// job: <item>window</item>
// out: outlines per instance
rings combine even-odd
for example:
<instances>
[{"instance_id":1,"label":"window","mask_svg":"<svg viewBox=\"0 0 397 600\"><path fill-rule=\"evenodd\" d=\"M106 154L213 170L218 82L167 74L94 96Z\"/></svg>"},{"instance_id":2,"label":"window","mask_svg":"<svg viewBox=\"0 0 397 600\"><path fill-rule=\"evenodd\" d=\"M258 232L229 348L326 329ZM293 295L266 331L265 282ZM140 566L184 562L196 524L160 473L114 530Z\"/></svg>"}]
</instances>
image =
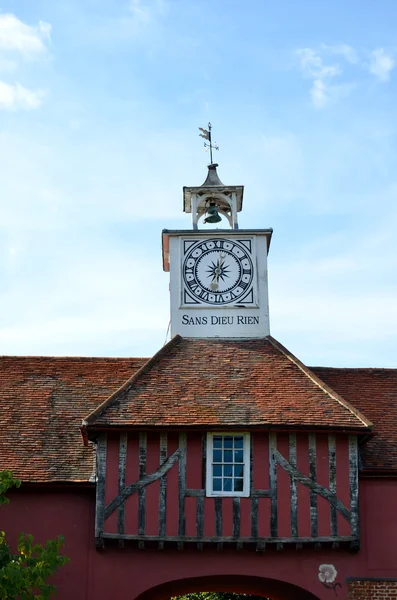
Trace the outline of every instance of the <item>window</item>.
<instances>
[{"instance_id":1,"label":"window","mask_svg":"<svg viewBox=\"0 0 397 600\"><path fill-rule=\"evenodd\" d=\"M249 496L250 435L246 433L207 433L207 496Z\"/></svg>"}]
</instances>

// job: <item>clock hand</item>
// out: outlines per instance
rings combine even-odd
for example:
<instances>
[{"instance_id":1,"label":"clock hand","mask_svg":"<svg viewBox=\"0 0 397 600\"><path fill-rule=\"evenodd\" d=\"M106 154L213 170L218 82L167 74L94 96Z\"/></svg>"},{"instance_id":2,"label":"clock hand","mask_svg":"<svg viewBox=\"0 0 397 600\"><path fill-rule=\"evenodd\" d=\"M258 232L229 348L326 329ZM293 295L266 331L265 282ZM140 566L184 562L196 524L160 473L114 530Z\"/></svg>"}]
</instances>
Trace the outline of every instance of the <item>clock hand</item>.
<instances>
[{"instance_id":1,"label":"clock hand","mask_svg":"<svg viewBox=\"0 0 397 600\"><path fill-rule=\"evenodd\" d=\"M219 283L218 283L220 272L221 274L221 268L224 261L225 255L224 253L220 253L215 271L215 276L210 285L211 290L216 291L219 287Z\"/></svg>"}]
</instances>

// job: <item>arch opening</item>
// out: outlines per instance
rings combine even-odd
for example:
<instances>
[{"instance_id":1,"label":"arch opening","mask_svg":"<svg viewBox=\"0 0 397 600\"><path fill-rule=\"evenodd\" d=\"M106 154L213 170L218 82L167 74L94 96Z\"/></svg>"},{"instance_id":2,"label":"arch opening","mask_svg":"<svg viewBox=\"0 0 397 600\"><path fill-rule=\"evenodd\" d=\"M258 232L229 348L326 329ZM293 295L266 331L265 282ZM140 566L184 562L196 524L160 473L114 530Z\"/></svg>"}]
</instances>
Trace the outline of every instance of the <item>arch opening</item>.
<instances>
[{"instance_id":1,"label":"arch opening","mask_svg":"<svg viewBox=\"0 0 397 600\"><path fill-rule=\"evenodd\" d=\"M273 579L248 576L234 576L227 575L223 576L210 576L177 580L165 583L150 589L137 597L136 600L170 600L190 593L199 592L230 592L238 594L247 594L247 600L254 600L255 597L272 600L320 600L317 596L306 590L293 584Z\"/></svg>"}]
</instances>

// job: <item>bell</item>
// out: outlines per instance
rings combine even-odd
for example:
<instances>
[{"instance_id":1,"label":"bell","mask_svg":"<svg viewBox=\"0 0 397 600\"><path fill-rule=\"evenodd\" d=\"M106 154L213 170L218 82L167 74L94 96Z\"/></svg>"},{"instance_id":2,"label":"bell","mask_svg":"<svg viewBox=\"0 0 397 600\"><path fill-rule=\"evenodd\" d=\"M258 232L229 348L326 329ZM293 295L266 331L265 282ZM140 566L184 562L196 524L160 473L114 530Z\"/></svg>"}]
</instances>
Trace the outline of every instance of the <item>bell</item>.
<instances>
[{"instance_id":1,"label":"bell","mask_svg":"<svg viewBox=\"0 0 397 600\"><path fill-rule=\"evenodd\" d=\"M203 223L217 223L221 221L222 220L215 205L211 204L208 208L207 210L207 214L208 216L204 219Z\"/></svg>"}]
</instances>

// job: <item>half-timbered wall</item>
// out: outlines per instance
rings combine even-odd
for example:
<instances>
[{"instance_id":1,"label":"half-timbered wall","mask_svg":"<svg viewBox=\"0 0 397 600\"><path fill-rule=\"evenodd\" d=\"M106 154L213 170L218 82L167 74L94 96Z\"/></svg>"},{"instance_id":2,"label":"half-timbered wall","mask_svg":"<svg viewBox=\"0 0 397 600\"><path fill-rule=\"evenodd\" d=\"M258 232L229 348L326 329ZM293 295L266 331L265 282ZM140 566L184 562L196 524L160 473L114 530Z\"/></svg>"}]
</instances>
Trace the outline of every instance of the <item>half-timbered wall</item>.
<instances>
[{"instance_id":1,"label":"half-timbered wall","mask_svg":"<svg viewBox=\"0 0 397 600\"><path fill-rule=\"evenodd\" d=\"M280 550L284 544L331 543L335 547L345 542L357 550L359 541L358 502L358 460L357 439L355 435L252 432L251 437L250 498L210 498L205 495L205 464L206 434L198 432L181 433L134 432L128 433L101 435L98 441L97 466L96 537L99 545L106 539L135 540L142 546L153 541L161 548L166 543L195 543L199 549L206 543L215 543L220 549L224 543L232 543L238 548L246 544L254 544L257 550L264 550L267 544L275 544Z\"/></svg>"}]
</instances>

